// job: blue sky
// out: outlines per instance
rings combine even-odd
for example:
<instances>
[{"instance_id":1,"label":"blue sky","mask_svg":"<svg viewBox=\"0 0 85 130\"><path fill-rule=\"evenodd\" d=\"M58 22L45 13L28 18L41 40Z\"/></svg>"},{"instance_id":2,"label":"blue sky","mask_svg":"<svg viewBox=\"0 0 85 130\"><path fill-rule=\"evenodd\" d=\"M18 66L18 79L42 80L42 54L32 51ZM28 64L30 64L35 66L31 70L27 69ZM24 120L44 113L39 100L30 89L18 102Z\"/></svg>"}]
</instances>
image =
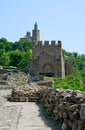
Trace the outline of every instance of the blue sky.
<instances>
[{"instance_id":1,"label":"blue sky","mask_svg":"<svg viewBox=\"0 0 85 130\"><path fill-rule=\"evenodd\" d=\"M30 31L33 29L35 21L37 21L40 32L41 40L60 40L62 41L62 45L64 49L70 52L77 52L80 54L85 54L85 0L0 0L0 38L4 37L7 38L8 41L12 41L13 42L19 40L19 38L25 36L25 33L28 31L32 32Z\"/></svg>"}]
</instances>

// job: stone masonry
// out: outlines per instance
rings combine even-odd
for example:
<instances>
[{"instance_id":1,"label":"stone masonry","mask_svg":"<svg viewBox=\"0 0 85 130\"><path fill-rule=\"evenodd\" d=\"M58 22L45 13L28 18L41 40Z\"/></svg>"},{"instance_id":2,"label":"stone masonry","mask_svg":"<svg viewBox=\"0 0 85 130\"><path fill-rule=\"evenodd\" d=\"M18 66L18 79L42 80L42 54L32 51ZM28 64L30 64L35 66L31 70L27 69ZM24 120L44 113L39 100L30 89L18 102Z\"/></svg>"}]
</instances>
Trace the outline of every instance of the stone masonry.
<instances>
[{"instance_id":1,"label":"stone masonry","mask_svg":"<svg viewBox=\"0 0 85 130\"><path fill-rule=\"evenodd\" d=\"M45 41L43 45L42 41L37 42L39 43L33 42L32 45L33 43L32 48L32 55L33 55L32 59L29 63L29 67L30 73L32 76L40 75L42 74L48 76L54 76L58 78L65 78L66 75L68 75L72 74L72 64L69 60L68 62L66 61L65 63L65 61L62 54L62 45L61 41L57 41L59 42L57 44L56 41L51 41L51 43L48 42L50 41Z\"/></svg>"},{"instance_id":2,"label":"stone masonry","mask_svg":"<svg viewBox=\"0 0 85 130\"><path fill-rule=\"evenodd\" d=\"M58 123L60 127L58 130L85 130L85 92L83 92L76 90L72 90L68 89L66 90L62 89L58 89L51 86L51 87L39 85L39 83L37 82L32 82L28 84L27 84L21 88L21 86L12 89L11 97L10 95L8 98L10 101L19 102L35 102L43 104L45 112L49 115L49 119L51 116L54 122L55 121L56 125ZM26 115L29 115L25 118L28 119L30 115L29 108L31 107L27 106L28 110L27 108ZM23 119L21 124L21 119L19 125L22 126L23 126L24 121ZM27 124L29 127L30 122L25 120L28 123L24 123ZM50 129L52 130L56 130L58 129ZM23 112L23 116L24 118L24 114ZM44 128L41 130L45 130ZM35 130L37 130L36 127ZM36 109L34 112L35 113ZM33 117L32 119L34 119ZM19 130L21 130L20 128ZM42 81L41 82L42 84Z\"/></svg>"},{"instance_id":3,"label":"stone masonry","mask_svg":"<svg viewBox=\"0 0 85 130\"><path fill-rule=\"evenodd\" d=\"M62 44L60 40L56 45L56 41L51 41L51 45L49 42L50 41L45 41L43 44L41 40L40 42L40 29L39 31L37 22L35 22L34 27L34 29L32 31L32 37L30 32L27 32L25 37L19 39L26 39L32 42L33 46L32 44L32 51L33 57L31 61L29 62L29 66L30 74L33 76L37 76L41 74L48 76L54 76L58 78L63 78L67 75L73 74L72 73L72 62L68 60L65 61L62 54Z\"/></svg>"}]
</instances>

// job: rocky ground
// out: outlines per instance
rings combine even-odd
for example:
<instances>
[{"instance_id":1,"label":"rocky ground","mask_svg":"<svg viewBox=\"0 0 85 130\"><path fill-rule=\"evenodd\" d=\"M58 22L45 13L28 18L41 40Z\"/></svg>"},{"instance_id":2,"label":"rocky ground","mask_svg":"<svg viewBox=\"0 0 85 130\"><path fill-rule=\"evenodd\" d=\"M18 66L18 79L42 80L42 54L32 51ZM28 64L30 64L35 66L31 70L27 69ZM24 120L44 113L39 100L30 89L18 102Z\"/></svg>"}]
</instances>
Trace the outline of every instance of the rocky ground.
<instances>
[{"instance_id":1,"label":"rocky ground","mask_svg":"<svg viewBox=\"0 0 85 130\"><path fill-rule=\"evenodd\" d=\"M29 82L28 84L27 78L28 80L28 76L22 72L11 72L5 75L1 75L0 82L0 130L46 130L61 130L59 129L66 130L85 130L85 92L78 91L74 90L55 89L54 87L48 85L52 85L51 82L48 81L44 82ZM48 113L48 121L45 117L45 113L43 113L42 104L46 113ZM8 97L8 98L10 102L8 102L6 97ZM57 123L58 121L58 124L55 124L55 122ZM61 129L59 126L60 123ZM11 96L6 96L9 95ZM52 120L54 119L55 121Z\"/></svg>"},{"instance_id":2,"label":"rocky ground","mask_svg":"<svg viewBox=\"0 0 85 130\"><path fill-rule=\"evenodd\" d=\"M60 123L62 130L68 130L66 129L73 130L85 130L85 92L83 92L75 90L71 90L67 89L68 90L60 89L56 89L53 87L52 86L50 87L44 84L44 87L42 83L36 82L29 82L29 84L28 85L25 81L26 84L20 84L19 86L15 86L12 90L11 96L9 97L10 101L20 102L24 101L26 102L31 101L36 102L40 103L39 102L43 104L45 110L55 121ZM24 109L28 111L29 110L25 109L29 107L22 107L22 112L24 117L25 113L24 115ZM25 115L29 115L29 111L28 113L26 112L27 114ZM47 84L49 83L51 82L47 82ZM38 121L37 117L36 118ZM20 121L23 122L25 121ZM28 122L27 120L26 122ZM59 128L57 129L59 130ZM20 128L21 130L21 127Z\"/></svg>"},{"instance_id":3,"label":"rocky ground","mask_svg":"<svg viewBox=\"0 0 85 130\"><path fill-rule=\"evenodd\" d=\"M48 118L46 120L46 117L43 112L43 110L41 104L37 104L33 102L11 102L7 101L7 95L11 95L11 92L12 88L23 88L24 86L28 86L27 83L27 75L23 75L25 74L22 72L10 72L5 75L3 74L0 75L0 130L60 130L59 125L55 124L56 123Z\"/></svg>"},{"instance_id":4,"label":"rocky ground","mask_svg":"<svg viewBox=\"0 0 85 130\"><path fill-rule=\"evenodd\" d=\"M17 71L15 72L8 72L4 74L0 74L0 89L7 89L11 88L11 89L15 87L22 86L27 83L27 75L22 72Z\"/></svg>"}]
</instances>

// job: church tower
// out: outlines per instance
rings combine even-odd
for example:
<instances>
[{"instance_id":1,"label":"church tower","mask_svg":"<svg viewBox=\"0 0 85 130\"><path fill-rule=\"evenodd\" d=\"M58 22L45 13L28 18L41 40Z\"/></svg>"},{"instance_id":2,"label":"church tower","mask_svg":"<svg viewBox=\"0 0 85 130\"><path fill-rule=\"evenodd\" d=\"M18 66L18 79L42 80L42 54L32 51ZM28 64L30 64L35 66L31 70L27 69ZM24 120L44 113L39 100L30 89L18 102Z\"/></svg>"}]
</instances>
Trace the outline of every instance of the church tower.
<instances>
[{"instance_id":1,"label":"church tower","mask_svg":"<svg viewBox=\"0 0 85 130\"><path fill-rule=\"evenodd\" d=\"M35 22L34 27L34 29L32 31L32 41L38 42L39 40L40 42L40 30L38 30L38 27L37 22Z\"/></svg>"}]
</instances>

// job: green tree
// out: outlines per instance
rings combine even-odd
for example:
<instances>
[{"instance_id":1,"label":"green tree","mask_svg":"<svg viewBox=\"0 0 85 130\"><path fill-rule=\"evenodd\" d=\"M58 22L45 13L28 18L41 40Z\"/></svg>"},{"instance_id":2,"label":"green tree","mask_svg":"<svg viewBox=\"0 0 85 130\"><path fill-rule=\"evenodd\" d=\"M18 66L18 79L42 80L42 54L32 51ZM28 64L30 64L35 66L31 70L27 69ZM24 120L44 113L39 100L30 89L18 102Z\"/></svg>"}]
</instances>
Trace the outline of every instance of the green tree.
<instances>
[{"instance_id":1,"label":"green tree","mask_svg":"<svg viewBox=\"0 0 85 130\"><path fill-rule=\"evenodd\" d=\"M4 52L0 58L0 65L5 66L9 66L10 62L10 58L9 54Z\"/></svg>"},{"instance_id":2,"label":"green tree","mask_svg":"<svg viewBox=\"0 0 85 130\"><path fill-rule=\"evenodd\" d=\"M27 52L23 52L23 57L21 61L19 62L18 67L20 68L24 68L28 66L28 62L31 58L32 60L32 53L29 51L25 51Z\"/></svg>"},{"instance_id":3,"label":"green tree","mask_svg":"<svg viewBox=\"0 0 85 130\"><path fill-rule=\"evenodd\" d=\"M18 50L22 51L23 49L22 48L22 44L21 43L17 41L18 42L13 43L13 45L12 49L14 50Z\"/></svg>"},{"instance_id":4,"label":"green tree","mask_svg":"<svg viewBox=\"0 0 85 130\"><path fill-rule=\"evenodd\" d=\"M27 51L31 49L32 47L32 42L27 39L21 39L19 42L21 43L23 50L23 51Z\"/></svg>"},{"instance_id":5,"label":"green tree","mask_svg":"<svg viewBox=\"0 0 85 130\"><path fill-rule=\"evenodd\" d=\"M6 42L5 45L5 51L11 51L12 49L12 42Z\"/></svg>"},{"instance_id":6,"label":"green tree","mask_svg":"<svg viewBox=\"0 0 85 130\"><path fill-rule=\"evenodd\" d=\"M26 39L22 39L17 42L13 43L13 50L16 50L17 49L21 51L27 51L31 49L32 47L32 43Z\"/></svg>"},{"instance_id":7,"label":"green tree","mask_svg":"<svg viewBox=\"0 0 85 130\"><path fill-rule=\"evenodd\" d=\"M12 42L8 42L5 38L1 38L0 41L0 52L2 49L3 52L12 50Z\"/></svg>"},{"instance_id":8,"label":"green tree","mask_svg":"<svg viewBox=\"0 0 85 130\"><path fill-rule=\"evenodd\" d=\"M4 42L0 42L0 52L1 50L5 51L5 46Z\"/></svg>"},{"instance_id":9,"label":"green tree","mask_svg":"<svg viewBox=\"0 0 85 130\"><path fill-rule=\"evenodd\" d=\"M3 37L0 39L0 42L6 43L7 41L7 39Z\"/></svg>"},{"instance_id":10,"label":"green tree","mask_svg":"<svg viewBox=\"0 0 85 130\"><path fill-rule=\"evenodd\" d=\"M19 61L20 63L23 57L22 51L21 53L19 50L14 50L16 51L11 51L10 54L10 65L12 66L16 66L17 67L19 63Z\"/></svg>"}]
</instances>

